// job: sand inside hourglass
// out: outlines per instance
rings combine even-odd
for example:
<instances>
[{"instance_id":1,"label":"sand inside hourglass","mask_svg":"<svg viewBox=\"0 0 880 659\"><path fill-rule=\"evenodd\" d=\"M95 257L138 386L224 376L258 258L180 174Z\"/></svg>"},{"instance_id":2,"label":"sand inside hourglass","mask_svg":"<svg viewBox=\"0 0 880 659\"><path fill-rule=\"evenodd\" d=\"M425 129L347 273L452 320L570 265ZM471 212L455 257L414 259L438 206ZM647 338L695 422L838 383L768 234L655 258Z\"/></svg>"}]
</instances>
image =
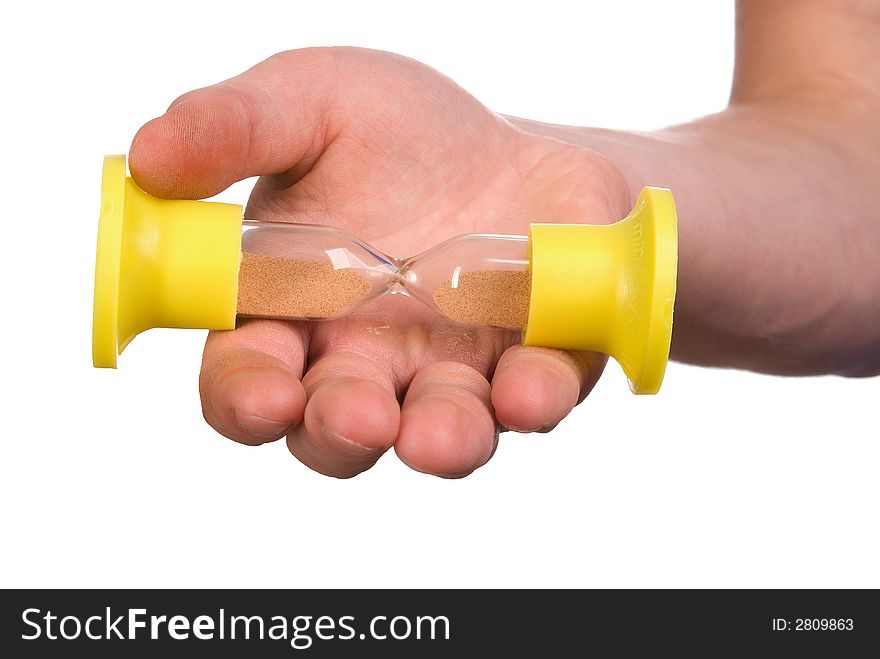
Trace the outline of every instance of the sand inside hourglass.
<instances>
[{"instance_id":1,"label":"sand inside hourglass","mask_svg":"<svg viewBox=\"0 0 880 659\"><path fill-rule=\"evenodd\" d=\"M450 279L436 289L433 294L433 299L438 308L452 319L464 324L513 328L524 327L527 323L530 295L531 279L529 270L500 270L498 271L472 271L459 273L454 282Z\"/></svg>"},{"instance_id":2,"label":"sand inside hourglass","mask_svg":"<svg viewBox=\"0 0 880 659\"><path fill-rule=\"evenodd\" d=\"M327 318L341 314L357 304L371 292L371 282L354 268L342 268L334 269L330 263L323 261L286 258L243 252L239 270L237 314L247 316L286 317L293 318Z\"/></svg>"},{"instance_id":3,"label":"sand inside hourglass","mask_svg":"<svg viewBox=\"0 0 880 659\"><path fill-rule=\"evenodd\" d=\"M239 272L237 311L238 315L284 318L329 318L343 314L372 293L372 282L356 268L334 268L330 262L290 258L243 252ZM517 271L500 270L461 272L435 289L432 296L434 303L441 312L454 321L470 325L516 328L525 326L528 315L530 288L530 274L527 270Z\"/></svg>"}]
</instances>

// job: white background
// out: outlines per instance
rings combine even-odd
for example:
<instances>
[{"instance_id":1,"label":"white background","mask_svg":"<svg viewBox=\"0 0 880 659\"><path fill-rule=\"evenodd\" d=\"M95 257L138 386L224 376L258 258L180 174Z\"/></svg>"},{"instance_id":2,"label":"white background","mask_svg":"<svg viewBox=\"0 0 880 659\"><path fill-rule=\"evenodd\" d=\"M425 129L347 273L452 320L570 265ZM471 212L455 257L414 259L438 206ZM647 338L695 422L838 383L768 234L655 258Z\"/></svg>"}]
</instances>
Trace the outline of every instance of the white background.
<instances>
[{"instance_id":1,"label":"white background","mask_svg":"<svg viewBox=\"0 0 880 659\"><path fill-rule=\"evenodd\" d=\"M505 435L493 462L464 481L446 481L410 472L390 453L371 471L348 482L314 475L289 456L283 442L254 450L222 439L202 421L196 386L203 332L159 330L138 337L121 358L117 372L90 368L91 286L102 155L127 150L136 129L184 91L230 77L278 50L315 45L357 45L398 51L439 68L496 111L553 122L647 130L719 110L726 104L733 59L733 2L383 2L154 2L143 3L15 3L4 9L1 183L6 225L0 268L2 287L2 455L0 459L0 586L299 586L879 587L877 503L880 492L877 416L880 380L785 379L672 365L659 397L632 397L615 363L590 398L550 435ZM245 202L250 182L221 194L221 200Z\"/></svg>"}]
</instances>

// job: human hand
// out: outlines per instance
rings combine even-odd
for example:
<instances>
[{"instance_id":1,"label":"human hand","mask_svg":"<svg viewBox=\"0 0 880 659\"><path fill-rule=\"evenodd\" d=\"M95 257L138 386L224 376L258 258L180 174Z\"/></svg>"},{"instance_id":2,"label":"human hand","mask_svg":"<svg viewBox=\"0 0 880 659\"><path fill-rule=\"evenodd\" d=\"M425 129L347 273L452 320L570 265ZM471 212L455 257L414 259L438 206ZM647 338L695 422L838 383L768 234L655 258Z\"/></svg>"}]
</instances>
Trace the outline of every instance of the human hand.
<instances>
[{"instance_id":1,"label":"human hand","mask_svg":"<svg viewBox=\"0 0 880 659\"><path fill-rule=\"evenodd\" d=\"M140 128L129 153L132 176L146 192L165 198L201 198L214 195L238 180L259 175L245 214L258 219L331 225L347 230L394 256L410 256L457 234L471 232L526 233L530 221L610 223L626 215L631 192L616 168L592 150L524 132L490 111L444 76L414 61L387 53L354 49L310 49L282 53L221 84L191 92L177 99L165 114ZM350 477L370 468L390 446L412 469L447 477L464 476L485 463L495 451L499 430L538 431L554 428L591 389L604 368L605 357L517 345L517 333L452 325L411 300L386 296L341 319L316 323L245 320L232 332L211 332L205 348L199 385L205 418L220 434L254 446L286 436L289 450L306 465L329 476Z\"/></svg>"}]
</instances>

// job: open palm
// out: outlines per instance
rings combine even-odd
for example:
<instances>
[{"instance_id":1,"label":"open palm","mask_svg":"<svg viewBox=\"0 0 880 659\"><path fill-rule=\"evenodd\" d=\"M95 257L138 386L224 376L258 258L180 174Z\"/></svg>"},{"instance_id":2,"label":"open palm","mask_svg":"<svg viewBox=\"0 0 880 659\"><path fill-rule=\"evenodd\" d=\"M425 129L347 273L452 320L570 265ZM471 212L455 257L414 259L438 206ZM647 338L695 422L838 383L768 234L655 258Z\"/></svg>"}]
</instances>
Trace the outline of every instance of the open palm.
<instances>
[{"instance_id":1,"label":"open palm","mask_svg":"<svg viewBox=\"0 0 880 659\"><path fill-rule=\"evenodd\" d=\"M395 257L416 254L454 235L470 232L526 233L529 222L612 222L626 214L631 194L616 168L591 150L523 132L487 109L445 77L424 65L389 53L352 49L309 49L278 54L232 80L186 94L173 103L165 115L146 124L133 141L130 157L133 178L148 192L162 197L201 198L215 194L239 179L260 175L247 207L248 217L342 227ZM499 430L535 431L553 428L593 386L605 362L601 356L519 346L516 333L452 325L413 300L388 295L339 320L311 323L246 319L232 332L212 332L205 347L200 386L205 417L221 434L246 444L260 444L286 436L290 451L309 467L329 475L348 478L370 467L391 446L411 468L443 476L463 476L485 463L495 450Z\"/></svg>"}]
</instances>

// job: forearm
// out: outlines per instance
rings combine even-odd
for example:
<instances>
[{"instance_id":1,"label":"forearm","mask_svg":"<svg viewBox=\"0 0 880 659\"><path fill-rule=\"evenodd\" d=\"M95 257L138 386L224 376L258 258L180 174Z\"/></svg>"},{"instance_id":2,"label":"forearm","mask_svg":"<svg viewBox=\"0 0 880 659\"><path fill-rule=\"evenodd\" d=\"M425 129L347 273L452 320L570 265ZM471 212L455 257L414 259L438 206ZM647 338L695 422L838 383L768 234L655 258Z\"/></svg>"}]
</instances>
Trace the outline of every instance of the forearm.
<instances>
[{"instance_id":1,"label":"forearm","mask_svg":"<svg viewBox=\"0 0 880 659\"><path fill-rule=\"evenodd\" d=\"M564 129L527 124L526 128L587 146L602 153L621 168L634 194L642 185L663 185L675 191L680 220L680 272L673 355L677 359L699 364L736 367L775 373L856 373L878 368L880 278L870 248L880 242L880 223L872 219L873 209L869 208L870 170L825 145L798 135L783 136L784 122L771 126L733 110L692 124L649 134Z\"/></svg>"},{"instance_id":2,"label":"forearm","mask_svg":"<svg viewBox=\"0 0 880 659\"><path fill-rule=\"evenodd\" d=\"M867 374L880 370L880 259L874 253L880 243L880 214L871 199L880 180L877 163L880 158L880 58L863 60L879 39L865 33L864 16L824 17L837 25L826 29L838 47L821 46L809 62L802 41L771 40L765 32L776 29L794 3L761 3L766 20L756 20L756 6L741 2L735 82L730 107L722 113L648 134L552 126L512 118L523 129L598 150L621 169L634 194L642 185L664 185L675 191L680 220L680 271L673 357L689 362L787 374L824 373ZM808 36L821 17L807 14L825 9L806 4L790 28ZM876 7L876 3L853 3L852 11ZM846 63L846 74L834 74ZM880 35L880 17L873 29Z\"/></svg>"}]
</instances>

